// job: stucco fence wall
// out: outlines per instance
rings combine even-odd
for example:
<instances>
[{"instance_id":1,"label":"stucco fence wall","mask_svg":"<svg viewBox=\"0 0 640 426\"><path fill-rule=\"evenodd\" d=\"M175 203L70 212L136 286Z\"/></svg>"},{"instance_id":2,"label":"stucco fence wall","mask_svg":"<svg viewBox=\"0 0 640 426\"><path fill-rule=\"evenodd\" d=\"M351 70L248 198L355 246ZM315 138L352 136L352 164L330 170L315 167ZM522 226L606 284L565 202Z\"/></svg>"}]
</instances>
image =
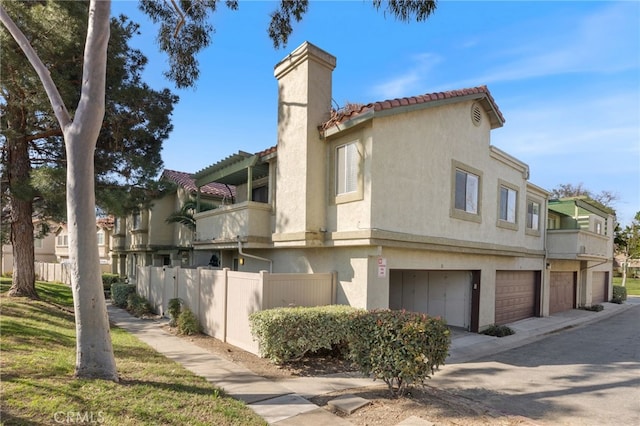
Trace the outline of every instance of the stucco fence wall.
<instances>
[{"instance_id":1,"label":"stucco fence wall","mask_svg":"<svg viewBox=\"0 0 640 426\"><path fill-rule=\"evenodd\" d=\"M228 269L216 270L208 268L176 268L144 266L138 268L136 287L138 294L147 299L156 313L163 315L168 314L168 301L173 298L178 298L196 314L204 333L258 355L260 350L250 331L249 315L257 311L286 306L318 306L334 304L336 292L336 273L295 274L285 273L272 274L265 271L254 273L232 271Z\"/></svg>"}]
</instances>

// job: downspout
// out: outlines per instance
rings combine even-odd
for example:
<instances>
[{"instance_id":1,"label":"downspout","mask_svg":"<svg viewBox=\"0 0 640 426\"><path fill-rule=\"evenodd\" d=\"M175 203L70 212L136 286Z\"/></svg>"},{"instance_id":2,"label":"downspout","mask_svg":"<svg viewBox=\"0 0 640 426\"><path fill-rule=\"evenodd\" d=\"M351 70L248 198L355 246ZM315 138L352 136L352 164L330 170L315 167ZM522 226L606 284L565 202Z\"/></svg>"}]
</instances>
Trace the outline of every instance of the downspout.
<instances>
[{"instance_id":1,"label":"downspout","mask_svg":"<svg viewBox=\"0 0 640 426\"><path fill-rule=\"evenodd\" d=\"M239 254L247 257L267 262L269 263L269 273L272 273L273 265L273 261L270 259L264 258L257 256L245 253L243 250L241 241L240 236L237 236Z\"/></svg>"}]
</instances>

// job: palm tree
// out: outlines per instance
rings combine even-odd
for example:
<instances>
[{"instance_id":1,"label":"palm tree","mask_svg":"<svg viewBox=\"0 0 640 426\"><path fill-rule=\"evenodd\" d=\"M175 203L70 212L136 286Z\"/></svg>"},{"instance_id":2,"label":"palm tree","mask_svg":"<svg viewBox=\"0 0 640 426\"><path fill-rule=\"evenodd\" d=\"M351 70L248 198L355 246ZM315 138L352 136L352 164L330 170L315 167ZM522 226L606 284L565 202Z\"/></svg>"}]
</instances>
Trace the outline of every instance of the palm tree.
<instances>
[{"instance_id":1,"label":"palm tree","mask_svg":"<svg viewBox=\"0 0 640 426\"><path fill-rule=\"evenodd\" d=\"M167 217L166 222L169 223L178 223L183 225L192 231L196 231L196 221L193 215L197 210L198 204L196 200L191 199L184 203L180 210L172 213ZM211 210L217 207L213 204L200 202L200 211L204 211Z\"/></svg>"}]
</instances>

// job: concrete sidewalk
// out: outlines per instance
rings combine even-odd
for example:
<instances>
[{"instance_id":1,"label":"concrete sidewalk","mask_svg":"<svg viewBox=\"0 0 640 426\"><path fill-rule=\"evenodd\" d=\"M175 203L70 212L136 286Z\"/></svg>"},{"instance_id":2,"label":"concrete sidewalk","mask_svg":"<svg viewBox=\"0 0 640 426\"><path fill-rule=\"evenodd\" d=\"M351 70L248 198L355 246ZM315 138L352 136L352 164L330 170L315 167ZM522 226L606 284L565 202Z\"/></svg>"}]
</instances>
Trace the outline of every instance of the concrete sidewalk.
<instances>
[{"instance_id":1,"label":"concrete sidewalk","mask_svg":"<svg viewBox=\"0 0 640 426\"><path fill-rule=\"evenodd\" d=\"M164 331L161 326L166 321L143 320L136 318L124 310L108 305L108 313L113 324L128 331L163 355L181 364L186 368L224 390L227 395L245 402L248 406L268 423L281 426L297 425L314 426L349 426L350 422L319 407L309 401L313 397L341 390L375 385L380 387L385 385L352 373L339 374L320 377L304 377L279 381L271 381L257 375L248 369L209 352L179 337L174 336ZM542 318L532 318L508 324L517 334L500 338L471 333L454 331L447 365L465 362L533 342L550 333L604 319L640 303L640 298L630 297L626 304L620 305L604 302L604 310L600 312L573 310Z\"/></svg>"}]
</instances>

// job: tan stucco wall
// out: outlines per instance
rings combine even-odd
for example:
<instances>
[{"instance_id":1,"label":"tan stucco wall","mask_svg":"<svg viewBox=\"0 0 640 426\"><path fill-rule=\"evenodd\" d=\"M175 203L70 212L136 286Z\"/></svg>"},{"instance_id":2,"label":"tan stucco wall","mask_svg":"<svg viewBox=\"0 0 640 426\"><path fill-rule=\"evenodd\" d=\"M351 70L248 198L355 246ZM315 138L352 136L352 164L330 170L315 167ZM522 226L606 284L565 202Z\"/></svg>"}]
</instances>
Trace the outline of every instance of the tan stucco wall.
<instances>
[{"instance_id":1,"label":"tan stucco wall","mask_svg":"<svg viewBox=\"0 0 640 426\"><path fill-rule=\"evenodd\" d=\"M373 247L353 247L265 250L245 250L250 254L271 259L273 263L273 272L336 272L339 284L337 291L337 303L372 309L389 307L389 270L446 270L481 271L481 284L479 322L480 328L493 324L495 319L495 287L496 271L503 270L544 271L544 257L516 257L401 249L371 246ZM244 264L239 267L240 271L255 272L268 269L269 263L245 257ZM383 257L387 263L387 276L382 278L378 277L378 256Z\"/></svg>"}]
</instances>

